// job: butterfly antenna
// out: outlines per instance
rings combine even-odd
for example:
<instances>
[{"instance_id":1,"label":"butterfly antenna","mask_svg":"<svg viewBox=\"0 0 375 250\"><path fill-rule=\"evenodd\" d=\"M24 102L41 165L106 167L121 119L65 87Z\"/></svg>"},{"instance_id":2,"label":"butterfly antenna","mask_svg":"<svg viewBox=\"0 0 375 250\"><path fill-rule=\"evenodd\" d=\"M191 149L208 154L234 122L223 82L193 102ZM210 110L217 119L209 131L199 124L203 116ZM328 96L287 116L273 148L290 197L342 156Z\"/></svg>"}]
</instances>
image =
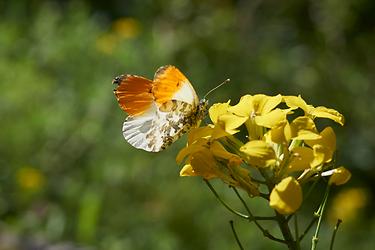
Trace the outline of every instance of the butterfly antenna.
<instances>
[{"instance_id":1,"label":"butterfly antenna","mask_svg":"<svg viewBox=\"0 0 375 250\"><path fill-rule=\"evenodd\" d=\"M227 79L215 87L209 91L204 95L203 99L206 99L207 96L214 91L223 85L231 81L230 80L229 78Z\"/></svg>"}]
</instances>

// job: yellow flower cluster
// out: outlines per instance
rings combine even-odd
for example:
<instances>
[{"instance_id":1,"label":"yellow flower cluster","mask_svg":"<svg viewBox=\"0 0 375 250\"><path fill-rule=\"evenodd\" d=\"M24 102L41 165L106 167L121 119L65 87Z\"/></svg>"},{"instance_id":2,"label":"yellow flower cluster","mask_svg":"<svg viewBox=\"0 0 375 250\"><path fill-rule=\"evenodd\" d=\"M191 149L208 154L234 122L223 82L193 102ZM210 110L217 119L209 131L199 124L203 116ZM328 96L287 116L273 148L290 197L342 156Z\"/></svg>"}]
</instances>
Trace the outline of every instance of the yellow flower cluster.
<instances>
[{"instance_id":1,"label":"yellow flower cluster","mask_svg":"<svg viewBox=\"0 0 375 250\"><path fill-rule=\"evenodd\" d=\"M257 95L244 95L237 104L231 107L230 102L214 104L209 110L209 114L212 124L194 129L189 133L187 146L180 151L176 159L178 164L185 163L180 173L181 176L201 176L205 179L219 178L224 182L232 186L242 188L251 196L260 196L260 185L265 184L270 191L267 195L270 206L282 214L291 214L299 208L302 202L302 184L319 177L330 176L329 184L342 185L350 179L350 172L343 167L334 168L334 155L336 148L336 137L332 127L327 127L319 132L314 122L316 118L328 118L343 126L345 118L336 110L323 107L315 107L306 103L300 96L270 96L259 94Z\"/></svg>"}]
</instances>

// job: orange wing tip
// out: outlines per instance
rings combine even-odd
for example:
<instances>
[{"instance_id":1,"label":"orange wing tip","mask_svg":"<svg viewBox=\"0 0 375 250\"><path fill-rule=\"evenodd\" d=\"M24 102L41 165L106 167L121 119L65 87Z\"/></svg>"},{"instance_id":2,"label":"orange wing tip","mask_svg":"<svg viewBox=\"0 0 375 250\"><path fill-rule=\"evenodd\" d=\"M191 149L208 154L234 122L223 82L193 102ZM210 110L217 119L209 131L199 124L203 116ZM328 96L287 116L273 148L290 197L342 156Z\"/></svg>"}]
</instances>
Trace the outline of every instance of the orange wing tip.
<instances>
[{"instance_id":1,"label":"orange wing tip","mask_svg":"<svg viewBox=\"0 0 375 250\"><path fill-rule=\"evenodd\" d=\"M134 75L125 74L115 77L112 81L113 84L117 85L114 91L116 97L120 107L131 116L136 116L142 114L148 110L151 106L154 100L153 96L151 92L152 86L152 81L146 78L140 76Z\"/></svg>"}]
</instances>

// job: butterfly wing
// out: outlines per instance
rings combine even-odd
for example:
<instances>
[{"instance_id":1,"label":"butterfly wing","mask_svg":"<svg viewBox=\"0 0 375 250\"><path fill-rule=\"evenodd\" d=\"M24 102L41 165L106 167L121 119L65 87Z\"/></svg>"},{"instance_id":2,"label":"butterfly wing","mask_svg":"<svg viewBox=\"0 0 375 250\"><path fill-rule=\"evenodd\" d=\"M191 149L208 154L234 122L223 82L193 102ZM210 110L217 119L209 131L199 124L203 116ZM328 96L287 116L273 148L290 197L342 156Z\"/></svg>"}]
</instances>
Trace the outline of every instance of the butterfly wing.
<instances>
[{"instance_id":1,"label":"butterfly wing","mask_svg":"<svg viewBox=\"0 0 375 250\"><path fill-rule=\"evenodd\" d=\"M158 152L164 149L176 140L192 126L196 124L195 114L199 100L192 86L185 76L174 66L165 66L158 69L153 82L145 78L132 75L121 76L114 79L114 83L118 84L115 94L121 108L129 114L123 125L123 134L125 139L133 146L140 149L151 152Z\"/></svg>"},{"instance_id":2,"label":"butterfly wing","mask_svg":"<svg viewBox=\"0 0 375 250\"><path fill-rule=\"evenodd\" d=\"M199 102L199 99L193 87L189 81L176 67L169 65L158 68L156 72L154 78L154 84L152 90L156 102L161 105L171 100L175 100L184 102L192 105L197 106Z\"/></svg>"},{"instance_id":3,"label":"butterfly wing","mask_svg":"<svg viewBox=\"0 0 375 250\"><path fill-rule=\"evenodd\" d=\"M192 105L184 102L173 100L166 105L166 110L160 110L154 104L154 109L150 112L145 113L139 116L133 117L129 115L123 125L123 135L128 142L135 147L150 152L158 152L166 148L180 137L194 125L195 121L194 117L195 109Z\"/></svg>"},{"instance_id":4,"label":"butterfly wing","mask_svg":"<svg viewBox=\"0 0 375 250\"><path fill-rule=\"evenodd\" d=\"M120 107L123 110L131 116L135 116L140 115L145 112L149 110L154 102L154 98L152 93L152 89L153 83L152 81L143 77L138 76L134 75L122 75L117 77L113 80L113 84L118 85L114 92Z\"/></svg>"}]
</instances>

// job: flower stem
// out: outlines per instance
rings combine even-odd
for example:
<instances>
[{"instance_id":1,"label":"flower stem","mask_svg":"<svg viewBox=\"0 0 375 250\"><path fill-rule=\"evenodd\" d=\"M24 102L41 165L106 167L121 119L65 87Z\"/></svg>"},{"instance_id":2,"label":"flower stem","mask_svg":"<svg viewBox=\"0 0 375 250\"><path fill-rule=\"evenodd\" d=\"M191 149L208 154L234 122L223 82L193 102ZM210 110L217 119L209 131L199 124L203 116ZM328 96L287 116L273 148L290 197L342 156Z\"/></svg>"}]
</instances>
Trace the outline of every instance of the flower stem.
<instances>
[{"instance_id":1,"label":"flower stem","mask_svg":"<svg viewBox=\"0 0 375 250\"><path fill-rule=\"evenodd\" d=\"M231 208L227 203L222 200L213 187L209 182L208 180L204 179L203 179L212 192L215 196L222 204L225 207L231 212L236 215L240 217L248 220L249 218L250 220L250 216L243 214Z\"/></svg>"},{"instance_id":2,"label":"flower stem","mask_svg":"<svg viewBox=\"0 0 375 250\"><path fill-rule=\"evenodd\" d=\"M296 243L298 242L294 240L291 232L289 227L287 219L282 215L276 211L275 212L277 221L280 229L283 235L285 241L287 245L290 250L299 250L300 248L300 246Z\"/></svg>"},{"instance_id":3,"label":"flower stem","mask_svg":"<svg viewBox=\"0 0 375 250\"><path fill-rule=\"evenodd\" d=\"M230 224L231 228L234 235L237 243L239 247L240 250L244 250L244 249L235 230L233 221L231 219Z\"/></svg>"},{"instance_id":4,"label":"flower stem","mask_svg":"<svg viewBox=\"0 0 375 250\"><path fill-rule=\"evenodd\" d=\"M325 207L327 203L330 187L330 184L329 186L328 184L324 195L323 201L320 207L319 208L317 213L319 217L318 219L318 223L316 228L314 236L312 238L312 243L311 250L315 250L318 242L318 236L320 229L323 216L323 213L325 209Z\"/></svg>"},{"instance_id":5,"label":"flower stem","mask_svg":"<svg viewBox=\"0 0 375 250\"><path fill-rule=\"evenodd\" d=\"M244 206L249 215L249 222L254 221L254 222L257 226L257 227L263 231L264 230L261 226L257 221L258 220L276 220L276 217L274 216L254 216L252 212L250 210L246 203L239 193L237 189L235 187L231 186L231 187L234 191L241 202Z\"/></svg>"},{"instance_id":6,"label":"flower stem","mask_svg":"<svg viewBox=\"0 0 375 250\"><path fill-rule=\"evenodd\" d=\"M333 232L330 245L330 250L333 250L334 241L335 241L336 234L340 225L342 222L342 220L340 219L338 219Z\"/></svg>"},{"instance_id":7,"label":"flower stem","mask_svg":"<svg viewBox=\"0 0 375 250\"><path fill-rule=\"evenodd\" d=\"M297 214L296 212L294 217L295 227L295 237L297 246L299 246L300 245L299 236L298 219Z\"/></svg>"},{"instance_id":8,"label":"flower stem","mask_svg":"<svg viewBox=\"0 0 375 250\"><path fill-rule=\"evenodd\" d=\"M314 217L313 218L308 225L305 230L299 238L299 241L302 241L303 237L304 238L311 228L315 223L318 220L319 216L319 214L318 216L315 212L314 215Z\"/></svg>"},{"instance_id":9,"label":"flower stem","mask_svg":"<svg viewBox=\"0 0 375 250\"><path fill-rule=\"evenodd\" d=\"M238 191L235 187L231 187L234 191L244 206L249 215L249 222L254 222L258 228L260 230L261 230L264 236L272 240L277 242L286 244L286 242L282 240L275 237L268 232L268 230L264 229L260 224L258 221L261 220L276 220L276 217L274 216L269 217L255 216L252 213L244 200L240 195Z\"/></svg>"}]
</instances>

